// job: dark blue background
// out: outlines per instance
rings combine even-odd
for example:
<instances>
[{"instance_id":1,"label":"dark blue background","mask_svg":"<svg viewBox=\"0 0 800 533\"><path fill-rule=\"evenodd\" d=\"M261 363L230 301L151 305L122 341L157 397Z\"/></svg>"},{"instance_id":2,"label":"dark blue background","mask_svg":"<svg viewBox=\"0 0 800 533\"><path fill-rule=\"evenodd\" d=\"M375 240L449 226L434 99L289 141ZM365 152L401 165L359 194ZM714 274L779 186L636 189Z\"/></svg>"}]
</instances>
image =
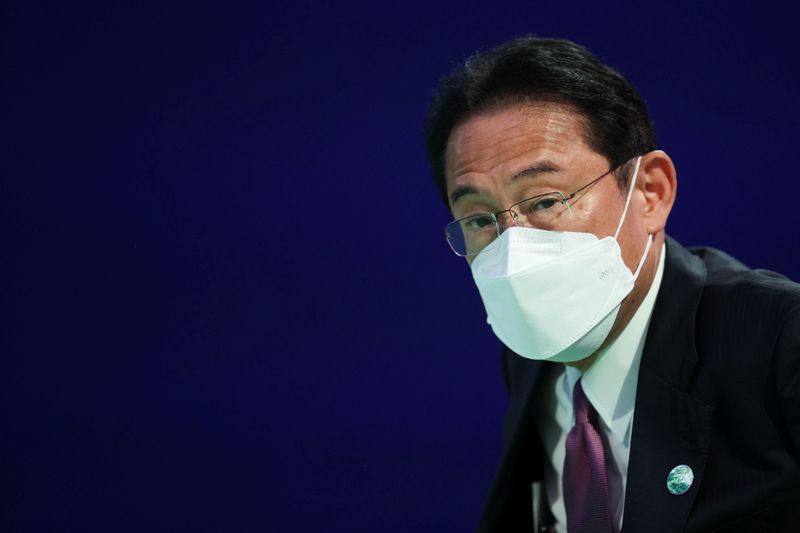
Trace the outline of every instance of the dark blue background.
<instances>
[{"instance_id":1,"label":"dark blue background","mask_svg":"<svg viewBox=\"0 0 800 533\"><path fill-rule=\"evenodd\" d=\"M685 244L717 245L753 266L778 270L798 280L798 49L795 16L763 1L718 4L526 2L298 3L187 3L150 6L20 2L2 8L2 327L0 379L0 531L464 531L473 528L499 458L504 401L497 349L466 266L449 252L440 229L448 220L424 161L420 128L430 91L440 75L473 51L522 32L576 39L628 76L649 103L661 146L671 154L679 170L679 194L668 231Z\"/></svg>"}]
</instances>

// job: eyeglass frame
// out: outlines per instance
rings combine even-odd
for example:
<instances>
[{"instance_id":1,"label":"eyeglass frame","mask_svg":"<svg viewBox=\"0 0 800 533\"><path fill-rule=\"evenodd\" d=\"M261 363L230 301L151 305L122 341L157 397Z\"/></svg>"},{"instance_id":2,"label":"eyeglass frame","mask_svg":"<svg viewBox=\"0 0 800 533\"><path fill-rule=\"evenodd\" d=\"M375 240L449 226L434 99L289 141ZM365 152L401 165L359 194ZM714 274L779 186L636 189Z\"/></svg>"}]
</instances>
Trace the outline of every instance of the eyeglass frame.
<instances>
[{"instance_id":1,"label":"eyeglass frame","mask_svg":"<svg viewBox=\"0 0 800 533\"><path fill-rule=\"evenodd\" d=\"M448 235L447 228L453 225L474 217L480 216L491 215L496 228L498 237L502 233L499 224L498 216L504 213L508 213L516 226L519 215L513 208L535 199L556 194L562 197L562 202L569 208L569 201L573 199L579 193L587 189L597 182L601 179L613 173L624 166L627 162L612 168L601 175L593 179L570 194L566 195L558 190L532 196L521 200L513 204L506 209L496 212L481 212L477 213L451 221L445 226L444 231L447 242L452 251L459 257L468 257L477 255L481 251L471 254L462 254L457 251L452 244Z\"/></svg>"}]
</instances>

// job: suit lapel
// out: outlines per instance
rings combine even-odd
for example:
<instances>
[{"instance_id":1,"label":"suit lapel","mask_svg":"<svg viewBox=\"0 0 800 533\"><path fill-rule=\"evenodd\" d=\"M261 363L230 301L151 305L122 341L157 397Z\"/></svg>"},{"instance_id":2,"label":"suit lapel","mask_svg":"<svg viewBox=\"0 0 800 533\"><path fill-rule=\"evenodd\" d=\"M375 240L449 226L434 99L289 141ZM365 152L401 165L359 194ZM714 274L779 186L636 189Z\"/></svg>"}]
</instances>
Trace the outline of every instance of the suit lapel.
<instances>
[{"instance_id":1,"label":"suit lapel","mask_svg":"<svg viewBox=\"0 0 800 533\"><path fill-rule=\"evenodd\" d=\"M641 369L639 380L639 388L648 392L637 396L623 523L623 531L683 531L688 515L702 482L708 450L713 408L677 389L646 369ZM677 465L688 464L694 475L693 484L687 492L681 495L674 495L668 492L666 483L669 472Z\"/></svg>"},{"instance_id":2,"label":"suit lapel","mask_svg":"<svg viewBox=\"0 0 800 533\"><path fill-rule=\"evenodd\" d=\"M665 271L650 323L638 379L623 523L623 531L682 531L702 481L707 457L714 409L686 392L697 361L694 333L695 314L702 292L706 274L703 262L689 253L674 241L668 238ZM666 488L667 476L674 466L686 464L693 470L694 480L688 491L680 495L672 495Z\"/></svg>"},{"instance_id":3,"label":"suit lapel","mask_svg":"<svg viewBox=\"0 0 800 533\"><path fill-rule=\"evenodd\" d=\"M506 423L509 429L504 454L478 527L478 532L511 531L530 530L533 523L531 482L542 478L541 445L533 423L536 393L539 381L550 364L514 356L509 363L515 367L510 373L519 380L515 385L515 389L521 391L522 402L512 402L511 407L518 405L520 409L508 413Z\"/></svg>"}]
</instances>

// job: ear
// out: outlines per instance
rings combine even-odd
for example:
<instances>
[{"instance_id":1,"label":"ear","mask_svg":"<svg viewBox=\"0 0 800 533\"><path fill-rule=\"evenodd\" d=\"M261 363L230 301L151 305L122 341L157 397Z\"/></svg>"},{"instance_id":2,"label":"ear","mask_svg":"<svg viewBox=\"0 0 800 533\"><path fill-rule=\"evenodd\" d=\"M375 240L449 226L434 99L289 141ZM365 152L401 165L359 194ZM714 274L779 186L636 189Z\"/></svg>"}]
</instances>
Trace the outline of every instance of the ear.
<instances>
[{"instance_id":1,"label":"ear","mask_svg":"<svg viewBox=\"0 0 800 533\"><path fill-rule=\"evenodd\" d=\"M637 183L637 187L644 195L643 217L642 222L647 233L654 235L665 228L666 224L674 202L677 189L677 180L675 167L671 159L664 151L656 150L643 155L641 163Z\"/></svg>"}]
</instances>

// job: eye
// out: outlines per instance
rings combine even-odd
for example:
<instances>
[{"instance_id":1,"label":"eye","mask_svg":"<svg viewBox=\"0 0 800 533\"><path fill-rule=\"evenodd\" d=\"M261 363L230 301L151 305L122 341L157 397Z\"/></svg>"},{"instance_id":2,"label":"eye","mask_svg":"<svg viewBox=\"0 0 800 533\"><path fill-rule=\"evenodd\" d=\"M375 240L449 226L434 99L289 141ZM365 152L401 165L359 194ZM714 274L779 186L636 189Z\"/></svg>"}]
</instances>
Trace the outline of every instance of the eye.
<instances>
[{"instance_id":1,"label":"eye","mask_svg":"<svg viewBox=\"0 0 800 533\"><path fill-rule=\"evenodd\" d=\"M490 226L494 227L494 221L490 215L478 215L462 220L462 226L465 231L475 232L483 230Z\"/></svg>"},{"instance_id":2,"label":"eye","mask_svg":"<svg viewBox=\"0 0 800 533\"><path fill-rule=\"evenodd\" d=\"M546 197L537 198L531 201L528 207L527 211L530 213L541 211L545 211L551 209L561 202L560 198L556 196L544 196Z\"/></svg>"}]
</instances>

